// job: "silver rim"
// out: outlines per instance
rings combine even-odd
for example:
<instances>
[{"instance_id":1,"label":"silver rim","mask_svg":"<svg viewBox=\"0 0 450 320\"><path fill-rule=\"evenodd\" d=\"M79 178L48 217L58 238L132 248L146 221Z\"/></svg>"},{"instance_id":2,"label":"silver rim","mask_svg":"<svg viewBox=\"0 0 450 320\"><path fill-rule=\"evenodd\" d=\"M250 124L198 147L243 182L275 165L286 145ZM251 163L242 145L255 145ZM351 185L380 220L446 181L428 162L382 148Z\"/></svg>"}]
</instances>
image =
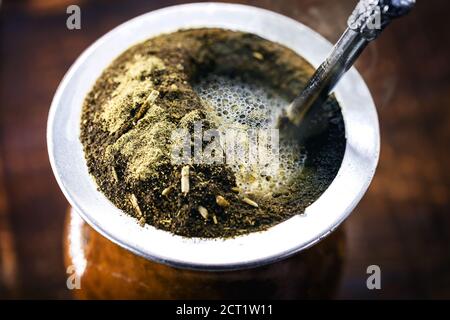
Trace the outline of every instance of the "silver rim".
<instances>
[{"instance_id":1,"label":"silver rim","mask_svg":"<svg viewBox=\"0 0 450 320\"><path fill-rule=\"evenodd\" d=\"M47 132L48 151L53 171L61 189L72 206L94 229L115 243L146 258L178 267L206 270L226 270L252 267L277 261L313 245L328 235L349 215L365 193L375 172L379 154L379 132L377 114L370 93L358 72L353 68L347 73L334 92L342 107L346 130L347 144L343 162L336 178L320 198L307 208L305 215L296 216L265 231L225 240L183 238L149 226L141 227L131 218L118 209L99 192L88 173L79 137L79 121L83 99L104 68L117 56L133 44L161 33L174 31L182 28L217 27L254 33L291 48L304 57L316 68L331 50L331 44L315 32L298 22L273 12L249 6L213 3L200 3L169 7L142 15L123 24L106 34L87 49L72 66L63 79L54 97L49 114Z\"/></svg>"}]
</instances>

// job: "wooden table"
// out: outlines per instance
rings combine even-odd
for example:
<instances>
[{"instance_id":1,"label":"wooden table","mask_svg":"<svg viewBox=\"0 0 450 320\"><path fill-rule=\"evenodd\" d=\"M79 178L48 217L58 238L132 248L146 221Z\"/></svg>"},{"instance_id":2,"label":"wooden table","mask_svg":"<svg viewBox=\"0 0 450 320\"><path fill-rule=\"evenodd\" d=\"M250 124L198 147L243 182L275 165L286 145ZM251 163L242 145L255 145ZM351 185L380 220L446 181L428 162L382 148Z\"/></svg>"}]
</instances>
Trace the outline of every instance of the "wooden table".
<instances>
[{"instance_id":1,"label":"wooden table","mask_svg":"<svg viewBox=\"0 0 450 320\"><path fill-rule=\"evenodd\" d=\"M382 149L379 167L369 191L346 223L348 234L348 259L338 298L450 298L450 151L450 42L448 38L447 12L450 8L448 0L418 1L416 9L409 17L395 23L360 59L358 67L373 94L380 116ZM33 1L5 1L0 10L0 71L0 297L37 298L69 298L70 294L66 287L66 275L62 259L62 227L67 204L54 179L48 161L45 138L47 114L55 89L66 71L80 53L96 39L115 26L139 14L182 1ZM335 41L345 27L347 16L355 4L354 0L333 1L329 0L277 1L260 0L245 3L271 9L298 20L317 30L331 41ZM79 2L82 13L82 30L69 31L65 26L67 5ZM382 290L371 291L366 288L366 268L373 264L380 265L382 273Z\"/></svg>"}]
</instances>

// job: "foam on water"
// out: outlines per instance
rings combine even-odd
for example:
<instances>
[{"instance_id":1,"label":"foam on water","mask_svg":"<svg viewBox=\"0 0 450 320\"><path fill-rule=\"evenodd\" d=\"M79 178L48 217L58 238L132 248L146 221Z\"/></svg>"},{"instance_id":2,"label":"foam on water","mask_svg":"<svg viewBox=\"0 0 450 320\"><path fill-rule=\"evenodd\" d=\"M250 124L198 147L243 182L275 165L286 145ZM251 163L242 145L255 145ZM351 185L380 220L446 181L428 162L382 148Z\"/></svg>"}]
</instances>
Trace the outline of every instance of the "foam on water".
<instances>
[{"instance_id":1,"label":"foam on water","mask_svg":"<svg viewBox=\"0 0 450 320\"><path fill-rule=\"evenodd\" d=\"M199 95L215 112L218 118L218 125L223 128L258 129L269 129L273 128L277 116L282 107L290 103L271 88L257 83L251 83L238 78L232 78L210 74L195 84L194 88ZM284 186L288 186L290 177L298 175L303 168L306 157L306 152L296 142L279 139L278 165L275 170L266 170L272 163L264 163L261 158L257 166L247 163L248 159L239 159L244 163L230 164L236 174L237 184L246 191L256 193L263 193L274 192ZM246 141L241 141L241 145L245 145Z\"/></svg>"}]
</instances>

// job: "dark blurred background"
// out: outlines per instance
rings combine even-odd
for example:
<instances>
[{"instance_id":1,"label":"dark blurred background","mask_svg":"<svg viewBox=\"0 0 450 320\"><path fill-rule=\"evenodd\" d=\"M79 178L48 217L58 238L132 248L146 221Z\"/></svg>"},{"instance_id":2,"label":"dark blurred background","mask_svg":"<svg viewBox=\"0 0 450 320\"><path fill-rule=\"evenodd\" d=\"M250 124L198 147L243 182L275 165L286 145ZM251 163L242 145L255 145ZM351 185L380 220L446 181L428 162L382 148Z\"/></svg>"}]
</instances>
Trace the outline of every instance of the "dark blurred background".
<instances>
[{"instance_id":1,"label":"dark blurred background","mask_svg":"<svg viewBox=\"0 0 450 320\"><path fill-rule=\"evenodd\" d=\"M357 65L372 92L379 112L382 144L379 167L369 191L345 224L348 232L347 259L338 298L450 298L450 100L450 42L448 17L450 2L445 0L418 0L414 12L389 28L363 55ZM48 160L45 137L47 114L56 87L78 55L100 36L121 23L143 13L185 1L124 1L31 0L27 1L3 1L0 10L0 289L0 298L71 298L66 286L66 275L63 263L62 232L67 204L53 177ZM346 20L357 0L292 0L278 1L260 0L239 2L266 8L291 17L317 30L334 43L346 26ZM382 273L382 290L369 291L366 286L366 268L373 264L380 265ZM66 29L66 7L77 3L81 8L81 30Z\"/></svg>"}]
</instances>

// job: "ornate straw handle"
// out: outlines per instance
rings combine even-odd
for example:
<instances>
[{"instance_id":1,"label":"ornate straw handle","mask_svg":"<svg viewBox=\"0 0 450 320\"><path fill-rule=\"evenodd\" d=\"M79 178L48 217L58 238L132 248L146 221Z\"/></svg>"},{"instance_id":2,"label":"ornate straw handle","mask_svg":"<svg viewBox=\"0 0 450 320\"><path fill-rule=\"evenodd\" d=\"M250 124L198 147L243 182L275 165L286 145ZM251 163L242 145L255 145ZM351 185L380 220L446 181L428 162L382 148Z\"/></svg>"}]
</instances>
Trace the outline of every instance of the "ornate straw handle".
<instances>
[{"instance_id":1,"label":"ornate straw handle","mask_svg":"<svg viewBox=\"0 0 450 320\"><path fill-rule=\"evenodd\" d=\"M328 57L317 70L308 82L303 90L281 114L278 119L277 127L288 127L289 123L299 126L308 112L323 104L331 91L342 76L354 63L369 42L377 38L390 22L394 19L407 14L414 6L416 0L360 0L355 9L348 20L348 27L334 47L332 51ZM308 132L302 134L306 137ZM315 130L308 129L311 133Z\"/></svg>"},{"instance_id":2,"label":"ornate straw handle","mask_svg":"<svg viewBox=\"0 0 450 320\"><path fill-rule=\"evenodd\" d=\"M348 24L349 28L360 33L368 41L374 40L391 21L408 13L415 5L415 0L360 0L349 19L348 20Z\"/></svg>"}]
</instances>

